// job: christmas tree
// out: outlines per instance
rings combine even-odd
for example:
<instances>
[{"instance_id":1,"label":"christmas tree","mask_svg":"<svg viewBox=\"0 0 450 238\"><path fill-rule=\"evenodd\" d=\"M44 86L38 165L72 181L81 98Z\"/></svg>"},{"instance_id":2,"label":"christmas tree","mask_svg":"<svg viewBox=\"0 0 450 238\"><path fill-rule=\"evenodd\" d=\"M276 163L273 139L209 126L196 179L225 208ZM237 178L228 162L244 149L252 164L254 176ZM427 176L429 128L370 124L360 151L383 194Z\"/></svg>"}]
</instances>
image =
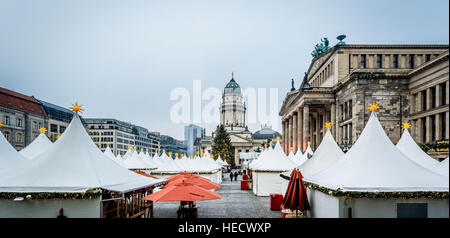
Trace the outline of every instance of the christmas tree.
<instances>
[{"instance_id":1,"label":"christmas tree","mask_svg":"<svg viewBox=\"0 0 450 238\"><path fill-rule=\"evenodd\" d=\"M217 158L219 156L225 161L232 165L234 165L234 158L233 160L234 155L233 150L231 144L231 140L229 135L225 129L223 125L221 125L217 127L217 128L214 139L212 148L212 152L213 156Z\"/></svg>"}]
</instances>

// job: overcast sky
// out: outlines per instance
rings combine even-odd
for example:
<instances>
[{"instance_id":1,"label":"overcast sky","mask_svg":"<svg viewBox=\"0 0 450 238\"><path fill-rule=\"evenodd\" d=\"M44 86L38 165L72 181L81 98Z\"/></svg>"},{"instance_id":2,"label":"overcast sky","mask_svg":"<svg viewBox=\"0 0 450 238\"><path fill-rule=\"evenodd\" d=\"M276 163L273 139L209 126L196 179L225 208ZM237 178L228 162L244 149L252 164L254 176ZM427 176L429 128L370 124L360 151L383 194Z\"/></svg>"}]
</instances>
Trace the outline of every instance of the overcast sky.
<instances>
[{"instance_id":1,"label":"overcast sky","mask_svg":"<svg viewBox=\"0 0 450 238\"><path fill-rule=\"evenodd\" d=\"M192 80L202 80L203 88L214 87L222 89L231 77L231 72L235 71L235 80L244 88L279 88L279 106L290 88L290 79L294 77L297 88L312 59L310 53L322 37L329 37L331 46L336 44L336 35L347 34L346 42L350 44L382 43L427 44L449 44L449 0L416 1L390 0L362 1L357 0L303 1L186 1L112 1L88 0L84 1L40 0L0 0L0 86L26 94L65 107L76 101L85 106L84 117L108 117L134 123L179 139L184 139L183 125L170 123L170 108L176 102L169 99L171 89L182 87L192 91ZM248 125L251 131L259 130L259 124ZM205 125L209 135L214 125Z\"/></svg>"}]
</instances>

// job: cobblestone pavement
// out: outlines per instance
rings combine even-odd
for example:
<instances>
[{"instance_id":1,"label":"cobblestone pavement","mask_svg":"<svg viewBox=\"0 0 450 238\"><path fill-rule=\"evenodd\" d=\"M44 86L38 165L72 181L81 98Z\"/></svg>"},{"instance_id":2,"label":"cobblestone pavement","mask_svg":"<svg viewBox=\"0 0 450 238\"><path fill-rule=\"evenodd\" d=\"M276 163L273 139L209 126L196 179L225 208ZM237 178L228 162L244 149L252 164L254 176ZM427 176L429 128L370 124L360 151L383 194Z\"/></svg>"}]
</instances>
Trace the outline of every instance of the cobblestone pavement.
<instances>
[{"instance_id":1,"label":"cobblestone pavement","mask_svg":"<svg viewBox=\"0 0 450 238\"><path fill-rule=\"evenodd\" d=\"M270 210L270 197L258 197L253 194L251 190L240 190L240 184L241 176L238 176L237 181L230 181L229 174L225 174L221 185L221 189L215 191L222 195L221 199L201 201L196 202L198 209L198 217L201 218L281 218L281 214L280 211L274 211ZM180 203L181 202L156 202L154 206L154 218L177 218L176 212Z\"/></svg>"}]
</instances>

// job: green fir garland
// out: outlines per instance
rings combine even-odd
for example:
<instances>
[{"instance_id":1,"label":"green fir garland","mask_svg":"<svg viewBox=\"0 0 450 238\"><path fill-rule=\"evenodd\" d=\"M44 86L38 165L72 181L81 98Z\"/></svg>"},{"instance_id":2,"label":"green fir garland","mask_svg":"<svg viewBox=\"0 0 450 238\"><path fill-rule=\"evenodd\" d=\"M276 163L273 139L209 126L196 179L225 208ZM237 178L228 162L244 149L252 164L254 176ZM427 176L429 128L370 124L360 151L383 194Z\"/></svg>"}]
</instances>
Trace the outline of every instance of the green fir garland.
<instances>
[{"instance_id":1,"label":"green fir garland","mask_svg":"<svg viewBox=\"0 0 450 238\"><path fill-rule=\"evenodd\" d=\"M426 198L449 199L449 192L345 192L339 189L335 190L327 188L322 186L307 182L303 182L307 187L321 192L327 194L331 196L340 197L355 198L386 199L411 199Z\"/></svg>"}]
</instances>

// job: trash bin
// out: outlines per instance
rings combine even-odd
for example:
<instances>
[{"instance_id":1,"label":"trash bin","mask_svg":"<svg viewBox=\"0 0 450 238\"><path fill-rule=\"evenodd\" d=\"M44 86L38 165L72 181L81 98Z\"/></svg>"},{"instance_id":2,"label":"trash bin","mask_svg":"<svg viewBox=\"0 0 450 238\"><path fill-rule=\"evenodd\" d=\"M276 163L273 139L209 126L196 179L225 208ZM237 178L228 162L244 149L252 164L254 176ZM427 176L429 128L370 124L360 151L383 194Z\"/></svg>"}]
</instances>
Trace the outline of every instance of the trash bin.
<instances>
[{"instance_id":1,"label":"trash bin","mask_svg":"<svg viewBox=\"0 0 450 238\"><path fill-rule=\"evenodd\" d=\"M248 180L241 180L241 190L248 190Z\"/></svg>"},{"instance_id":2,"label":"trash bin","mask_svg":"<svg viewBox=\"0 0 450 238\"><path fill-rule=\"evenodd\" d=\"M270 196L270 209L273 210L281 210L281 206L283 198L283 195L281 194L275 194L271 193Z\"/></svg>"}]
</instances>

